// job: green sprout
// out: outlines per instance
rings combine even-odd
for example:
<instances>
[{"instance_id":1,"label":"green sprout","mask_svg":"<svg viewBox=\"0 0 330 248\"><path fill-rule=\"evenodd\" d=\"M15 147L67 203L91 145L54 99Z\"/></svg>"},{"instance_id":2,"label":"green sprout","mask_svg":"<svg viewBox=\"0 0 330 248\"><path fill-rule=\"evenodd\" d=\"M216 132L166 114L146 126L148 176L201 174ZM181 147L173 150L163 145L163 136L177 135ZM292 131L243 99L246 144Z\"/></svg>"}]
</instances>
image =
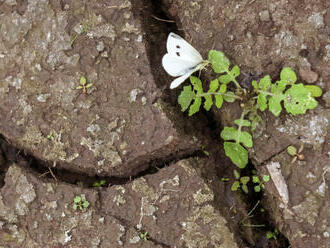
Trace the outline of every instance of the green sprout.
<instances>
[{"instance_id":1,"label":"green sprout","mask_svg":"<svg viewBox=\"0 0 330 248\"><path fill-rule=\"evenodd\" d=\"M231 187L232 192L233 191L236 191L241 188L246 194L248 193L248 189L247 184L250 180L250 178L248 176L240 177L240 173L236 170L234 170L234 176L236 180L234 182Z\"/></svg>"},{"instance_id":2,"label":"green sprout","mask_svg":"<svg viewBox=\"0 0 330 248\"><path fill-rule=\"evenodd\" d=\"M80 85L75 88L78 89L82 89L82 92L83 94L87 94L87 89L90 88L93 84L91 83L87 83L87 80L85 76L81 76L80 81Z\"/></svg>"},{"instance_id":3,"label":"green sprout","mask_svg":"<svg viewBox=\"0 0 330 248\"><path fill-rule=\"evenodd\" d=\"M93 183L93 187L101 187L105 185L106 181L104 180L99 180L101 181L97 181Z\"/></svg>"},{"instance_id":4,"label":"green sprout","mask_svg":"<svg viewBox=\"0 0 330 248\"><path fill-rule=\"evenodd\" d=\"M279 231L276 227L273 232L271 231L267 231L266 236L267 239L271 239L274 238L272 239L277 240L277 237L279 233Z\"/></svg>"},{"instance_id":5,"label":"green sprout","mask_svg":"<svg viewBox=\"0 0 330 248\"><path fill-rule=\"evenodd\" d=\"M73 209L75 210L79 209L80 210L84 210L88 208L90 204L86 199L84 194L79 195L81 196L75 196L73 202Z\"/></svg>"},{"instance_id":6,"label":"green sprout","mask_svg":"<svg viewBox=\"0 0 330 248\"><path fill-rule=\"evenodd\" d=\"M54 138L54 133L52 131L45 137L49 140L54 140L55 136Z\"/></svg>"},{"instance_id":7,"label":"green sprout","mask_svg":"<svg viewBox=\"0 0 330 248\"><path fill-rule=\"evenodd\" d=\"M148 232L141 232L143 233L139 233L141 234L139 235L142 240L147 241L148 239Z\"/></svg>"},{"instance_id":8,"label":"green sprout","mask_svg":"<svg viewBox=\"0 0 330 248\"><path fill-rule=\"evenodd\" d=\"M253 171L253 172L255 175L252 176L252 182L255 184L254 189L255 192L259 192L263 189L265 188L265 183L269 181L270 180L270 176L268 175L263 175L260 180L259 175L256 175L256 171Z\"/></svg>"},{"instance_id":9,"label":"green sprout","mask_svg":"<svg viewBox=\"0 0 330 248\"><path fill-rule=\"evenodd\" d=\"M304 147L302 144L298 150L296 147L292 146L288 146L287 149L288 154L293 157L292 161L290 162L292 163L296 162L297 158L299 160L304 160L305 158L304 154L302 154L302 152Z\"/></svg>"},{"instance_id":10,"label":"green sprout","mask_svg":"<svg viewBox=\"0 0 330 248\"><path fill-rule=\"evenodd\" d=\"M182 112L188 110L188 115L191 116L200 111L201 105L208 112L214 104L219 110L225 101L229 103L239 100L242 110L240 119L235 120L234 123L238 127L225 127L221 132L221 137L224 141L224 147L226 156L230 158L232 162L240 168L245 168L248 163L248 149L253 148L253 142L251 133L255 130L259 123L263 121L259 113L268 109L271 113L277 117L281 114L283 109L288 113L292 115L305 114L307 110L315 108L319 103L314 98L322 96L322 91L320 87L313 85L306 86L301 83L297 83L297 75L290 67L284 67L280 73L280 79L274 83L268 74L258 81L254 80L251 83L253 87L252 91L248 92L240 86L237 78L240 74L240 68L236 65L232 66L229 60L222 51L210 50L208 56L208 61L214 72L218 75L211 81L208 86L203 87L200 79L190 75L190 85L184 86L178 98L178 102L181 107ZM228 87L230 83L235 89L231 91L232 87ZM206 87L208 90L204 91Z\"/></svg>"}]
</instances>

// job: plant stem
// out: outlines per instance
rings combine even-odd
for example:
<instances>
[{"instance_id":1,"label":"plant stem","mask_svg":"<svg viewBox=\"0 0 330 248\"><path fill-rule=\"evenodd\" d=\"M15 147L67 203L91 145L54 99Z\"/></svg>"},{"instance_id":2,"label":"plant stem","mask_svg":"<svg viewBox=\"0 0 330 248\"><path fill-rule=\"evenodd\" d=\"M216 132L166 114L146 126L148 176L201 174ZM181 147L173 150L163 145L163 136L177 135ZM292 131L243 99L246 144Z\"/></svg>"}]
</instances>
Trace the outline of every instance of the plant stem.
<instances>
[{"instance_id":1,"label":"plant stem","mask_svg":"<svg viewBox=\"0 0 330 248\"><path fill-rule=\"evenodd\" d=\"M241 116L240 115L240 120L243 120L245 115L250 111L243 110ZM238 137L242 136L241 135L241 131L242 125L239 125L238 128ZM236 141L236 143L240 144L238 143L240 143L239 137Z\"/></svg>"},{"instance_id":2,"label":"plant stem","mask_svg":"<svg viewBox=\"0 0 330 248\"><path fill-rule=\"evenodd\" d=\"M265 91L260 90L256 90L256 92L265 94L271 96L275 96L275 94Z\"/></svg>"},{"instance_id":3,"label":"plant stem","mask_svg":"<svg viewBox=\"0 0 330 248\"><path fill-rule=\"evenodd\" d=\"M227 93L212 92L206 92L208 93L197 94L196 97L203 97L209 95L221 95L231 97L233 98L242 100L242 98L236 95L226 94Z\"/></svg>"}]
</instances>

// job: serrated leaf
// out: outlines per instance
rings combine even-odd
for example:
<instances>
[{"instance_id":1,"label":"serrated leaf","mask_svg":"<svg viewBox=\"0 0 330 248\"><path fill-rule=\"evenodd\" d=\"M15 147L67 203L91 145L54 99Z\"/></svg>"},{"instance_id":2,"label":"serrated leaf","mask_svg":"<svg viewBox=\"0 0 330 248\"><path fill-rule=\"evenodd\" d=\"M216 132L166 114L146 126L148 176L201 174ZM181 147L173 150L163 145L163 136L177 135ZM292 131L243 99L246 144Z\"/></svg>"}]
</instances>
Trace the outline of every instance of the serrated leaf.
<instances>
[{"instance_id":1,"label":"serrated leaf","mask_svg":"<svg viewBox=\"0 0 330 248\"><path fill-rule=\"evenodd\" d=\"M208 54L208 60L209 60L214 71L214 72L219 73L223 73L229 70L230 62L228 58L222 52L214 50L210 50Z\"/></svg>"},{"instance_id":2,"label":"serrated leaf","mask_svg":"<svg viewBox=\"0 0 330 248\"><path fill-rule=\"evenodd\" d=\"M268 182L270 180L270 176L268 175L263 175L263 180L264 182Z\"/></svg>"},{"instance_id":3,"label":"serrated leaf","mask_svg":"<svg viewBox=\"0 0 330 248\"><path fill-rule=\"evenodd\" d=\"M269 109L275 116L279 116L282 110L281 101L284 99L280 98L272 97L269 99Z\"/></svg>"},{"instance_id":4,"label":"serrated leaf","mask_svg":"<svg viewBox=\"0 0 330 248\"><path fill-rule=\"evenodd\" d=\"M230 158L232 162L240 168L242 169L245 168L248 162L248 153L240 144L231 142L224 142L224 147L226 156Z\"/></svg>"},{"instance_id":5,"label":"serrated leaf","mask_svg":"<svg viewBox=\"0 0 330 248\"><path fill-rule=\"evenodd\" d=\"M189 113L188 115L191 116L199 111L202 101L201 102L201 97L196 97L194 100L193 104L191 106L190 104Z\"/></svg>"},{"instance_id":6,"label":"serrated leaf","mask_svg":"<svg viewBox=\"0 0 330 248\"><path fill-rule=\"evenodd\" d=\"M315 85L305 85L305 88L310 92L312 97L320 97L322 94L322 89L319 87Z\"/></svg>"},{"instance_id":7,"label":"serrated leaf","mask_svg":"<svg viewBox=\"0 0 330 248\"><path fill-rule=\"evenodd\" d=\"M209 111L213 104L212 96L210 95L205 95L204 98L205 98L204 107L205 110Z\"/></svg>"},{"instance_id":8,"label":"serrated leaf","mask_svg":"<svg viewBox=\"0 0 330 248\"><path fill-rule=\"evenodd\" d=\"M232 76L228 74L224 75L222 75L219 77L219 81L223 84L227 84L231 82L232 80Z\"/></svg>"},{"instance_id":9,"label":"serrated leaf","mask_svg":"<svg viewBox=\"0 0 330 248\"><path fill-rule=\"evenodd\" d=\"M285 92L284 105L285 108L287 112L294 115L301 114L305 114L306 110L309 109L314 109L318 104L318 102L312 97L310 92L305 88L303 84L295 84L289 89Z\"/></svg>"},{"instance_id":10,"label":"serrated leaf","mask_svg":"<svg viewBox=\"0 0 330 248\"><path fill-rule=\"evenodd\" d=\"M240 177L240 175L238 171L234 169L233 174L234 172L234 177L237 179L241 178Z\"/></svg>"},{"instance_id":11,"label":"serrated leaf","mask_svg":"<svg viewBox=\"0 0 330 248\"><path fill-rule=\"evenodd\" d=\"M239 132L236 128L232 127L224 127L224 128L221 133L221 138L225 140L234 140L243 144L247 147L250 148L253 146L252 136L247 132L243 131Z\"/></svg>"},{"instance_id":12,"label":"serrated leaf","mask_svg":"<svg viewBox=\"0 0 330 248\"><path fill-rule=\"evenodd\" d=\"M197 93L198 94L202 94L203 92L202 83L200 79L194 76L190 76L191 85L192 84L194 89Z\"/></svg>"},{"instance_id":13,"label":"serrated leaf","mask_svg":"<svg viewBox=\"0 0 330 248\"><path fill-rule=\"evenodd\" d=\"M260 186L259 185L255 185L257 186L254 186L254 191L256 192L260 192L261 190Z\"/></svg>"},{"instance_id":14,"label":"serrated leaf","mask_svg":"<svg viewBox=\"0 0 330 248\"><path fill-rule=\"evenodd\" d=\"M237 77L240 75L240 68L236 65L234 66L233 67L231 71L232 76L236 78Z\"/></svg>"},{"instance_id":15,"label":"serrated leaf","mask_svg":"<svg viewBox=\"0 0 330 248\"><path fill-rule=\"evenodd\" d=\"M249 126L251 126L251 122L247 120L241 119L236 119L238 120L234 120L234 123L239 126L251 127Z\"/></svg>"},{"instance_id":16,"label":"serrated leaf","mask_svg":"<svg viewBox=\"0 0 330 248\"><path fill-rule=\"evenodd\" d=\"M225 94L227 95L223 95L223 100L225 100L225 101L230 103L235 101L236 100L235 95L233 92L229 91Z\"/></svg>"},{"instance_id":17,"label":"serrated leaf","mask_svg":"<svg viewBox=\"0 0 330 248\"><path fill-rule=\"evenodd\" d=\"M252 179L253 183L259 183L260 181L258 176L252 176Z\"/></svg>"},{"instance_id":18,"label":"serrated leaf","mask_svg":"<svg viewBox=\"0 0 330 248\"><path fill-rule=\"evenodd\" d=\"M236 181L232 184L231 189L232 191L236 191L240 188L240 184L239 181Z\"/></svg>"},{"instance_id":19,"label":"serrated leaf","mask_svg":"<svg viewBox=\"0 0 330 248\"><path fill-rule=\"evenodd\" d=\"M297 77L295 72L289 67L284 67L286 68L283 68L280 74L281 81L284 81L288 83L289 84L293 84L297 81Z\"/></svg>"},{"instance_id":20,"label":"serrated leaf","mask_svg":"<svg viewBox=\"0 0 330 248\"><path fill-rule=\"evenodd\" d=\"M241 187L244 193L245 192L247 195L248 193L248 189L247 185L242 185L242 187Z\"/></svg>"},{"instance_id":21,"label":"serrated leaf","mask_svg":"<svg viewBox=\"0 0 330 248\"><path fill-rule=\"evenodd\" d=\"M183 89L180 94L178 98L178 103L179 103L181 107L181 111L184 112L190 105L192 101L195 97L195 93L192 90L191 86L190 85L188 86L184 86Z\"/></svg>"},{"instance_id":22,"label":"serrated leaf","mask_svg":"<svg viewBox=\"0 0 330 248\"><path fill-rule=\"evenodd\" d=\"M247 176L243 176L245 177L241 177L240 180L243 185L246 185L250 180L251 179Z\"/></svg>"},{"instance_id":23,"label":"serrated leaf","mask_svg":"<svg viewBox=\"0 0 330 248\"><path fill-rule=\"evenodd\" d=\"M217 88L218 90L219 85L219 81L216 79L215 79L210 82L210 86L208 92L216 92Z\"/></svg>"}]
</instances>

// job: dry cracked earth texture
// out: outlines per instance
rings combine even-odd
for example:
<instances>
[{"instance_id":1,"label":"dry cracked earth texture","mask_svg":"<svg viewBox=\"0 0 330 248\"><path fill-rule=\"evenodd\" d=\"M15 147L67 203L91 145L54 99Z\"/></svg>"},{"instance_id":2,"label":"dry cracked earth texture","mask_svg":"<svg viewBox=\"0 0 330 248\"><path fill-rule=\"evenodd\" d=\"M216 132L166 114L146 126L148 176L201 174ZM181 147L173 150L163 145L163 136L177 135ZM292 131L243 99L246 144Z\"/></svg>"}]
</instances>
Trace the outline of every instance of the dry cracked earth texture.
<instances>
[{"instance_id":1,"label":"dry cracked earth texture","mask_svg":"<svg viewBox=\"0 0 330 248\"><path fill-rule=\"evenodd\" d=\"M246 0L236 1L214 0L158 0L62 1L50 0L0 0L0 131L1 135L0 174L0 247L139 247L214 248L255 247L328 248L330 243L329 143L330 95L330 1ZM219 135L220 128L240 116L239 108L235 104L190 118L181 113L176 101L178 91L168 91L170 79L161 67L161 58L165 52L166 36L171 31L179 33L195 46L205 58L210 48L224 51L247 75L258 76L269 74L276 79L282 67L289 66L299 73L299 79L305 83L319 85L324 93L317 108L303 116L295 117L282 114L278 119L263 113L264 121L254 133L254 149L249 150L251 162L259 175L271 174L271 181L267 183L263 194L247 196L230 191L230 182L221 181L222 176L231 178L234 167L224 155ZM303 146L304 160L291 163L292 158L285 152L288 145ZM73 209L75 196L82 196L90 206ZM263 213L248 214L258 202L262 205ZM266 239L266 231L281 232L276 239ZM86 77L88 87L84 90L78 88L82 76ZM105 180L103 187L92 187L93 182ZM256 221L262 222L267 227L256 228ZM208 73L202 73L202 79L208 79Z\"/></svg>"}]
</instances>

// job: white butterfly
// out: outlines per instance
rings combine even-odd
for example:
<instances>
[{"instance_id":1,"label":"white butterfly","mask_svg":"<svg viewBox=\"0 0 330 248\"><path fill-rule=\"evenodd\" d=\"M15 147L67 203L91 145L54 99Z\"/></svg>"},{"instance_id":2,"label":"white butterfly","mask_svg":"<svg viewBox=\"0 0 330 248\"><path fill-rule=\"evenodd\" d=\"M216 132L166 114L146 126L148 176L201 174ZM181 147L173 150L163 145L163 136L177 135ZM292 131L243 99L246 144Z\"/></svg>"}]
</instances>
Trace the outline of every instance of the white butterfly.
<instances>
[{"instance_id":1,"label":"white butterfly","mask_svg":"<svg viewBox=\"0 0 330 248\"><path fill-rule=\"evenodd\" d=\"M162 65L166 72L170 75L174 77L179 77L172 81L170 87L172 89L178 87L182 83L193 73L203 68L207 63L202 57L200 53L186 41L178 35L171 32L168 37L166 47L167 45L167 53L163 56L162 61Z\"/></svg>"}]
</instances>

